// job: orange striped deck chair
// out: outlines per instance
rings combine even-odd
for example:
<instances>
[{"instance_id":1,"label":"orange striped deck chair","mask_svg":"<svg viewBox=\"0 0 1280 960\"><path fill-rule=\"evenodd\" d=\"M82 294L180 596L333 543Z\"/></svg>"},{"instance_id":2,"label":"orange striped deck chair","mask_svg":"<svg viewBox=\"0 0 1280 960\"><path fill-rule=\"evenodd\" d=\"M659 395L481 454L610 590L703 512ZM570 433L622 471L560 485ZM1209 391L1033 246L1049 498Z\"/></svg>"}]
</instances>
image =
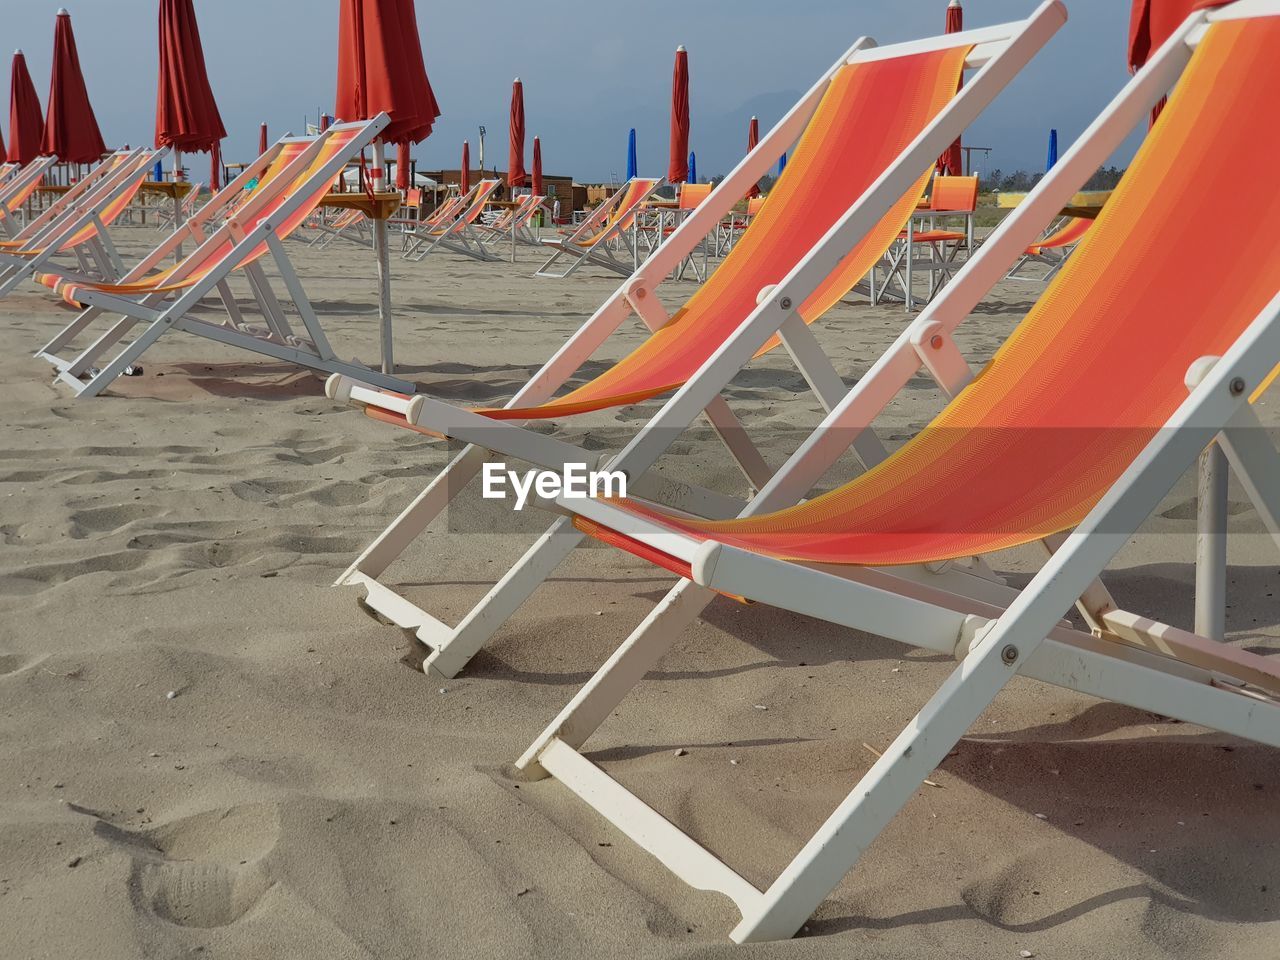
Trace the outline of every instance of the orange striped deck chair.
<instances>
[{"instance_id":1,"label":"orange striped deck chair","mask_svg":"<svg viewBox=\"0 0 1280 960\"><path fill-rule=\"evenodd\" d=\"M741 163L506 406L469 410L421 396L408 398L380 392L349 378L329 378L328 394L394 425L468 444L430 485L355 561L337 582L358 588L366 604L417 636L431 650L424 667L434 675L453 676L583 537L567 522L557 522L457 625L446 624L378 579L479 474L491 453L556 471L580 463L625 473L632 490L698 516L732 517L741 511L742 499L718 491L664 480L655 463L697 418L705 416L754 490L765 486L773 472L720 393L751 359L783 344L824 406L844 394L844 384L809 328L869 270L905 224L937 156L1025 65L1066 19L1062 4L1048 1L1026 20L910 43L876 47L866 37L846 52ZM669 316L656 291L672 272L797 141L789 163L751 227L711 277ZM671 394L613 458L534 429L538 424L653 400ZM613 333L633 314L652 332L647 340L621 359L568 384ZM976 71L958 94L958 81L969 68ZM864 452L869 459L882 451L875 443Z\"/></svg>"},{"instance_id":2,"label":"orange striped deck chair","mask_svg":"<svg viewBox=\"0 0 1280 960\"><path fill-rule=\"evenodd\" d=\"M569 276L589 262L624 276L629 276L639 263L638 232L634 229L637 216L643 204L662 183L662 178L632 178L565 237L543 238L542 243L554 248L555 252L536 272L536 276L560 279ZM568 258L569 264L562 272L555 272L552 267L563 258Z\"/></svg>"},{"instance_id":3,"label":"orange striped deck chair","mask_svg":"<svg viewBox=\"0 0 1280 960\"><path fill-rule=\"evenodd\" d=\"M387 389L410 390L413 385L336 357L283 244L321 202L334 179L389 122L385 114L366 122L337 124L315 137L282 139L117 283L88 282L47 274L36 277L70 304L85 308L36 355L54 365L58 380L83 398L98 395L170 328L327 373L339 372L382 381ZM234 275L243 276L262 314L265 326L247 323L227 281ZM294 331L272 283L259 261L270 256L305 330ZM193 313L202 299L216 293L226 310L226 319L220 322ZM184 238L197 244L194 250L167 267L160 265L176 251ZM244 200L245 186L254 179L258 183ZM233 213L223 216L227 204L237 204Z\"/></svg>"},{"instance_id":4,"label":"orange striped deck chair","mask_svg":"<svg viewBox=\"0 0 1280 960\"><path fill-rule=\"evenodd\" d=\"M1062 217L1046 231L1045 236L1029 246L1008 274L1007 279L1033 280L1044 284L1054 278L1077 246L1093 226L1095 219L1087 217ZM1037 276L1029 276L1024 273L1026 267L1032 264L1041 264L1047 268L1046 272Z\"/></svg>"},{"instance_id":5,"label":"orange striped deck chair","mask_svg":"<svg viewBox=\"0 0 1280 960\"><path fill-rule=\"evenodd\" d=\"M486 224L477 224L476 229L482 241L492 247L504 242L509 242L512 247L511 261L515 262L515 248L517 244L540 247L541 243L532 225L539 212L543 211L547 198L541 195L525 194L518 198L515 205L504 210L493 222Z\"/></svg>"},{"instance_id":6,"label":"orange striped deck chair","mask_svg":"<svg viewBox=\"0 0 1280 960\"><path fill-rule=\"evenodd\" d=\"M319 232L310 245L320 249L325 249L339 239L363 246L372 247L372 237L367 216L362 210L348 209L340 211L331 223L325 223L322 219L312 227Z\"/></svg>"},{"instance_id":7,"label":"orange striped deck chair","mask_svg":"<svg viewBox=\"0 0 1280 960\"><path fill-rule=\"evenodd\" d=\"M96 165L93 172L72 187L12 240L0 243L0 297L5 297L23 281L41 271L88 279L116 280L125 270L108 230L132 204L143 181L154 164L166 155L167 150L140 150L118 152ZM75 256L75 268L57 258Z\"/></svg>"},{"instance_id":8,"label":"orange striped deck chair","mask_svg":"<svg viewBox=\"0 0 1280 960\"><path fill-rule=\"evenodd\" d=\"M530 775L552 775L693 887L725 895L742 915L730 936L741 943L793 936L1012 678L1024 676L1137 709L1145 728L1152 713L1280 747L1280 660L1214 641L1123 609L1100 579L1111 561L1215 438L1274 539L1280 542L1280 457L1252 408L1280 355L1280 249L1270 242L1280 197L1220 190L1239 170L1264 169L1280 147L1280 129L1255 123L1258 105L1280 96L1280 2L1243 0L1187 20L867 376L858 382L741 516L727 521L700 519L634 500L559 499L578 529L676 572L682 580L516 764ZM583 752L584 742L717 594L762 603L955 658L960 663L809 838L771 808L761 842L799 850L774 883L759 889L645 803ZM1070 198L1172 87L1169 102L1095 225L1013 334L976 378L952 338L955 328ZM922 372L931 375L951 404L912 440L850 483L806 501L809 491L891 400ZM971 559L1017 545L1041 545L1045 564L1019 591ZM1074 605L1082 627L1064 619Z\"/></svg>"},{"instance_id":9,"label":"orange striped deck chair","mask_svg":"<svg viewBox=\"0 0 1280 960\"><path fill-rule=\"evenodd\" d=\"M480 217L489 204L500 183L498 179L487 179L479 182L452 219L444 218L437 224L418 229L407 237L407 245L402 258L414 262L420 262L437 249L446 249L478 260L491 261L499 259L487 250L476 227Z\"/></svg>"},{"instance_id":10,"label":"orange striped deck chair","mask_svg":"<svg viewBox=\"0 0 1280 960\"><path fill-rule=\"evenodd\" d=\"M9 238L16 237L21 227L20 212L43 182L44 176L57 161L56 157L39 157L6 177L0 185L0 227Z\"/></svg>"}]
</instances>

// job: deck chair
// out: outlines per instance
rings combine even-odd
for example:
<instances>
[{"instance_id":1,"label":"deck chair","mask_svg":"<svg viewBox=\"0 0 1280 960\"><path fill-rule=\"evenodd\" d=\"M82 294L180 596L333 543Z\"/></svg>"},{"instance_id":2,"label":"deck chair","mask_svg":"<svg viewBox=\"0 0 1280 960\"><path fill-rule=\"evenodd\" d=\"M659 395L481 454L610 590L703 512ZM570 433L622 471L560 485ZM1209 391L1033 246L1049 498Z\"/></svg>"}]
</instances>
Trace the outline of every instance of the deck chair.
<instances>
[{"instance_id":1,"label":"deck chair","mask_svg":"<svg viewBox=\"0 0 1280 960\"><path fill-rule=\"evenodd\" d=\"M343 240L360 246L371 247L373 243L369 220L362 210L350 209L341 211L332 223L325 223L322 218L312 226L318 231L318 236L311 241L310 245L318 249L325 249L338 240Z\"/></svg>"},{"instance_id":2,"label":"deck chair","mask_svg":"<svg viewBox=\"0 0 1280 960\"><path fill-rule=\"evenodd\" d=\"M54 365L58 379L81 397L96 396L171 328L328 373L341 372L383 382L390 389L412 391L412 384L365 368L360 362L338 360L327 339L283 244L317 206L347 162L372 141L389 121L385 114L370 121L335 125L314 138L285 138L235 180L224 195L241 194L248 174L258 177L258 184L247 198L206 237L199 229L203 219L172 235L117 284L68 281L46 275L37 278L58 292L66 302L86 309L36 354ZM247 325L226 281L236 272L243 274L265 319L265 328ZM305 328L305 336L294 332L259 260L270 254ZM217 292L228 314L224 323L203 319L192 310L206 295ZM196 249L165 270L158 267L185 235L198 240ZM119 317L81 349L74 346L105 316ZM142 330L119 347L139 323Z\"/></svg>"},{"instance_id":3,"label":"deck chair","mask_svg":"<svg viewBox=\"0 0 1280 960\"><path fill-rule=\"evenodd\" d=\"M438 227L453 220L472 198L477 188L473 187L466 193L449 196L429 214L425 217L421 216L421 205L419 204L417 218L409 218L401 224L402 230L402 253L408 250L413 238L418 231Z\"/></svg>"},{"instance_id":4,"label":"deck chair","mask_svg":"<svg viewBox=\"0 0 1280 960\"><path fill-rule=\"evenodd\" d=\"M1086 217L1061 217L1047 230L1044 237L1028 247L1007 275L1006 279L1024 280L1047 283L1060 271L1076 247L1094 224L1094 219ZM1024 271L1030 264L1040 264L1047 268L1045 273L1033 276L1026 275Z\"/></svg>"},{"instance_id":5,"label":"deck chair","mask_svg":"<svg viewBox=\"0 0 1280 960\"><path fill-rule=\"evenodd\" d=\"M974 248L974 214L977 204L979 181L978 176L936 176L928 203L910 220L894 248L886 255L884 267L885 279L872 297L873 302L880 303L887 297L901 300L909 311L914 311L918 299L915 293L915 275L923 271L927 280L927 292L922 302L928 303L953 275L961 253L970 254ZM960 230L940 226L937 220L957 216L964 218L964 229ZM917 226L917 219L928 220L927 225Z\"/></svg>"},{"instance_id":6,"label":"deck chair","mask_svg":"<svg viewBox=\"0 0 1280 960\"><path fill-rule=\"evenodd\" d=\"M487 250L475 225L500 184L498 179L488 179L480 182L455 217L406 235L407 243L403 259L419 263L438 248L446 249L478 260L491 261L499 259Z\"/></svg>"},{"instance_id":7,"label":"deck chair","mask_svg":"<svg viewBox=\"0 0 1280 960\"><path fill-rule=\"evenodd\" d=\"M560 500L579 528L678 573L683 579L516 764L533 775L552 775L693 887L727 895L743 916L731 935L737 942L787 938L794 934L1015 674L1280 747L1280 660L1218 643L1120 608L1100 578L1109 562L1216 437L1274 539L1280 544L1280 457L1250 406L1271 380L1280 350L1280 251L1267 241L1280 201L1246 192L1228 199L1216 187L1239 169L1262 169L1280 145L1278 132L1257 133L1256 106L1280 95L1280 2L1241 0L1214 13L1197 12L1182 25L957 277L842 402L739 520L708 522L632 501ZM960 664L772 884L760 891L592 763L581 751L584 742L716 594L765 603L954 657ZM1092 231L995 357L975 379L952 333L1037 234L1176 82L1170 101ZM802 503L812 486L922 367L953 400L933 423L898 451L843 487ZM1020 592L952 565L965 558L1038 541L1047 562ZM1267 254L1240 263L1240 241ZM1085 627L1063 619L1074 604Z\"/></svg>"},{"instance_id":8,"label":"deck chair","mask_svg":"<svg viewBox=\"0 0 1280 960\"><path fill-rule=\"evenodd\" d=\"M9 176L0 185L0 227L8 238L14 238L21 228L20 222L22 209L41 185L46 174L57 161L57 157L39 157Z\"/></svg>"},{"instance_id":9,"label":"deck chair","mask_svg":"<svg viewBox=\"0 0 1280 960\"><path fill-rule=\"evenodd\" d=\"M545 202L547 197L530 194L524 194L518 198L515 205L505 210L491 222L486 224L477 224L476 228L483 242L491 246L504 241L517 242L534 245L541 245L528 227Z\"/></svg>"},{"instance_id":10,"label":"deck chair","mask_svg":"<svg viewBox=\"0 0 1280 960\"><path fill-rule=\"evenodd\" d=\"M767 484L773 473L720 393L751 358L783 344L824 408L843 397L845 386L809 328L866 273L897 235L921 194L933 161L1023 67L1066 19L1061 3L1047 1L1027 20L944 37L877 48L865 37L836 62L768 135L504 408L470 411L424 397L397 398L341 377L329 379L329 396L359 406L371 417L468 445L337 581L361 590L364 603L416 635L431 650L424 669L452 677L582 539L568 520L557 522L455 627L417 607L378 579L481 470L490 452L550 469L596 463L600 455L529 429L521 424L609 409L675 393L607 468L626 472L631 489L698 516L732 517L741 511L742 500L713 490L666 481L652 466L685 429L703 414L755 490ZM712 276L670 318L658 302L657 287L798 140L799 145L754 223ZM633 312L653 332L646 342L595 378L558 397L559 391ZM798 298L789 293L790 277L816 270L825 278L814 295ZM871 437L861 455L879 458L884 449ZM959 93L957 83L966 66L977 70Z\"/></svg>"},{"instance_id":11,"label":"deck chair","mask_svg":"<svg viewBox=\"0 0 1280 960\"><path fill-rule=\"evenodd\" d=\"M58 220L72 211L94 190L98 189L104 178L134 153L130 151L118 151L109 155L93 167L66 190L54 196L50 202L28 219L8 239L0 240L0 253L32 244L40 234L52 227Z\"/></svg>"},{"instance_id":12,"label":"deck chair","mask_svg":"<svg viewBox=\"0 0 1280 960\"><path fill-rule=\"evenodd\" d=\"M77 197L61 215L55 217L24 239L20 236L9 244L0 246L0 298L5 297L27 278L42 272L89 281L96 279L113 282L123 274L124 266L107 230L131 205L150 169L168 153L167 148L156 150L142 149L114 154L97 166L106 170L83 193L79 193L80 184L74 185L63 198ZM56 258L72 254L76 258L75 271ZM56 201L45 213L50 213L59 206ZM32 224L42 223L46 217L40 216Z\"/></svg>"},{"instance_id":13,"label":"deck chair","mask_svg":"<svg viewBox=\"0 0 1280 960\"><path fill-rule=\"evenodd\" d=\"M661 178L633 178L564 237L543 238L542 242L556 251L536 272L536 277L565 278L589 262L624 276L630 276L639 265L638 233L634 228L640 206L662 182ZM567 257L569 266L559 273L552 270L557 261ZM628 254L623 260L621 254Z\"/></svg>"}]
</instances>

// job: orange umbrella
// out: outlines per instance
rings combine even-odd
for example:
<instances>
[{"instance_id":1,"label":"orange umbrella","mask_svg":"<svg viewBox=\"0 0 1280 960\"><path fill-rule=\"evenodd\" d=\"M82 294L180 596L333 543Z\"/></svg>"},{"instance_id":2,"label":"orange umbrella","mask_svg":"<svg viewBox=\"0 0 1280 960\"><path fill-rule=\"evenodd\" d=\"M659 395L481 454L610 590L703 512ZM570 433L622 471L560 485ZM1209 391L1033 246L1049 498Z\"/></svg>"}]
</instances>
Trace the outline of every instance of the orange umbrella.
<instances>
[{"instance_id":1,"label":"orange umbrella","mask_svg":"<svg viewBox=\"0 0 1280 960\"><path fill-rule=\"evenodd\" d=\"M536 196L544 196L544 190L540 138L534 136L533 143L531 185L532 193Z\"/></svg>"},{"instance_id":2,"label":"orange umbrella","mask_svg":"<svg viewBox=\"0 0 1280 960\"><path fill-rule=\"evenodd\" d=\"M64 163L92 163L98 161L107 151L90 102L79 62L76 44L69 14L63 9L58 12L56 20L51 81L41 151L45 155L54 155Z\"/></svg>"},{"instance_id":3,"label":"orange umbrella","mask_svg":"<svg viewBox=\"0 0 1280 960\"><path fill-rule=\"evenodd\" d=\"M673 76L670 148L667 180L672 183L684 183L688 178L688 163L690 124L688 58L686 48L682 45L677 48Z\"/></svg>"},{"instance_id":4,"label":"orange umbrella","mask_svg":"<svg viewBox=\"0 0 1280 960\"><path fill-rule=\"evenodd\" d=\"M156 147L171 147L178 151L209 152L226 134L210 85L192 0L161 0L159 11L159 72L157 96L155 141Z\"/></svg>"},{"instance_id":5,"label":"orange umbrella","mask_svg":"<svg viewBox=\"0 0 1280 960\"><path fill-rule=\"evenodd\" d=\"M221 189L222 181L222 165L220 141L215 141L210 149L211 161L210 188L215 193Z\"/></svg>"},{"instance_id":6,"label":"orange umbrella","mask_svg":"<svg viewBox=\"0 0 1280 960\"><path fill-rule=\"evenodd\" d=\"M402 141L398 146L396 176L397 189L402 192L407 191L410 185L411 159L410 144Z\"/></svg>"},{"instance_id":7,"label":"orange umbrella","mask_svg":"<svg viewBox=\"0 0 1280 960\"><path fill-rule=\"evenodd\" d=\"M507 182L509 188L524 187L528 182L528 176L524 164L525 116L522 81L517 77L513 83L510 110L510 121L509 130L510 138Z\"/></svg>"},{"instance_id":8,"label":"orange umbrella","mask_svg":"<svg viewBox=\"0 0 1280 960\"><path fill-rule=\"evenodd\" d=\"M387 143L420 142L429 136L440 110L428 79L420 43L413 0L342 0L340 11L338 77L335 116L348 121L364 120L386 111L392 121L380 138Z\"/></svg>"},{"instance_id":9,"label":"orange umbrella","mask_svg":"<svg viewBox=\"0 0 1280 960\"><path fill-rule=\"evenodd\" d=\"M1131 71L1136 71L1146 62L1148 58L1194 10L1224 5L1228 0L1133 0L1129 35L1128 62ZM1152 111L1151 120L1153 124L1165 104L1165 100L1161 99Z\"/></svg>"},{"instance_id":10,"label":"orange umbrella","mask_svg":"<svg viewBox=\"0 0 1280 960\"><path fill-rule=\"evenodd\" d=\"M26 165L39 156L43 134L43 115L41 106L22 51L18 50L14 55L11 76L10 137L7 155L7 161Z\"/></svg>"}]
</instances>

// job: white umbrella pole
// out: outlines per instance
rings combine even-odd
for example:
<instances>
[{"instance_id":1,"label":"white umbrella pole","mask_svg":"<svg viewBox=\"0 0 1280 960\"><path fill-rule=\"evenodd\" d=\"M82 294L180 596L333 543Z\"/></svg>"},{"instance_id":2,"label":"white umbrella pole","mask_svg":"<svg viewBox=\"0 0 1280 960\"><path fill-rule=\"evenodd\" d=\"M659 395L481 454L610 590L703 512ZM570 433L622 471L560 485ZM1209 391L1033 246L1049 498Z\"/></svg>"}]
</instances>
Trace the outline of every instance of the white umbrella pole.
<instances>
[{"instance_id":1,"label":"white umbrella pole","mask_svg":"<svg viewBox=\"0 0 1280 960\"><path fill-rule=\"evenodd\" d=\"M376 215L373 221L373 243L377 260L379 309L382 355L382 373L389 375L394 374L393 339L391 308L391 286L389 260L387 221ZM377 140L373 147L373 186L375 194L382 192L385 175L384 144ZM375 210L379 215L381 210Z\"/></svg>"}]
</instances>

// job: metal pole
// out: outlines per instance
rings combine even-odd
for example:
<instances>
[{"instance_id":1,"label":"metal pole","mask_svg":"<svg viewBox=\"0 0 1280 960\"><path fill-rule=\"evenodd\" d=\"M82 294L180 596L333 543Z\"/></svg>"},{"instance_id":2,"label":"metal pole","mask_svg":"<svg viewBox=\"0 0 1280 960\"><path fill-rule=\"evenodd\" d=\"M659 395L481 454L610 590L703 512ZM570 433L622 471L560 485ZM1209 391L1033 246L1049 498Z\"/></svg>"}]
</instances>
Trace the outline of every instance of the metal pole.
<instances>
[{"instance_id":1,"label":"metal pole","mask_svg":"<svg viewBox=\"0 0 1280 960\"><path fill-rule=\"evenodd\" d=\"M373 222L373 244L377 260L379 312L382 354L381 371L389 376L395 373L393 354L393 336L391 306L391 285L389 259L387 222L381 216L381 210L375 208ZM373 184L375 195L380 192L385 177L384 146L381 141L375 141L373 148Z\"/></svg>"},{"instance_id":2,"label":"metal pole","mask_svg":"<svg viewBox=\"0 0 1280 960\"><path fill-rule=\"evenodd\" d=\"M1198 472L1195 614L1195 633L1218 642L1225 639L1228 483L1228 466L1225 454L1215 441L1204 451L1199 459Z\"/></svg>"}]
</instances>

